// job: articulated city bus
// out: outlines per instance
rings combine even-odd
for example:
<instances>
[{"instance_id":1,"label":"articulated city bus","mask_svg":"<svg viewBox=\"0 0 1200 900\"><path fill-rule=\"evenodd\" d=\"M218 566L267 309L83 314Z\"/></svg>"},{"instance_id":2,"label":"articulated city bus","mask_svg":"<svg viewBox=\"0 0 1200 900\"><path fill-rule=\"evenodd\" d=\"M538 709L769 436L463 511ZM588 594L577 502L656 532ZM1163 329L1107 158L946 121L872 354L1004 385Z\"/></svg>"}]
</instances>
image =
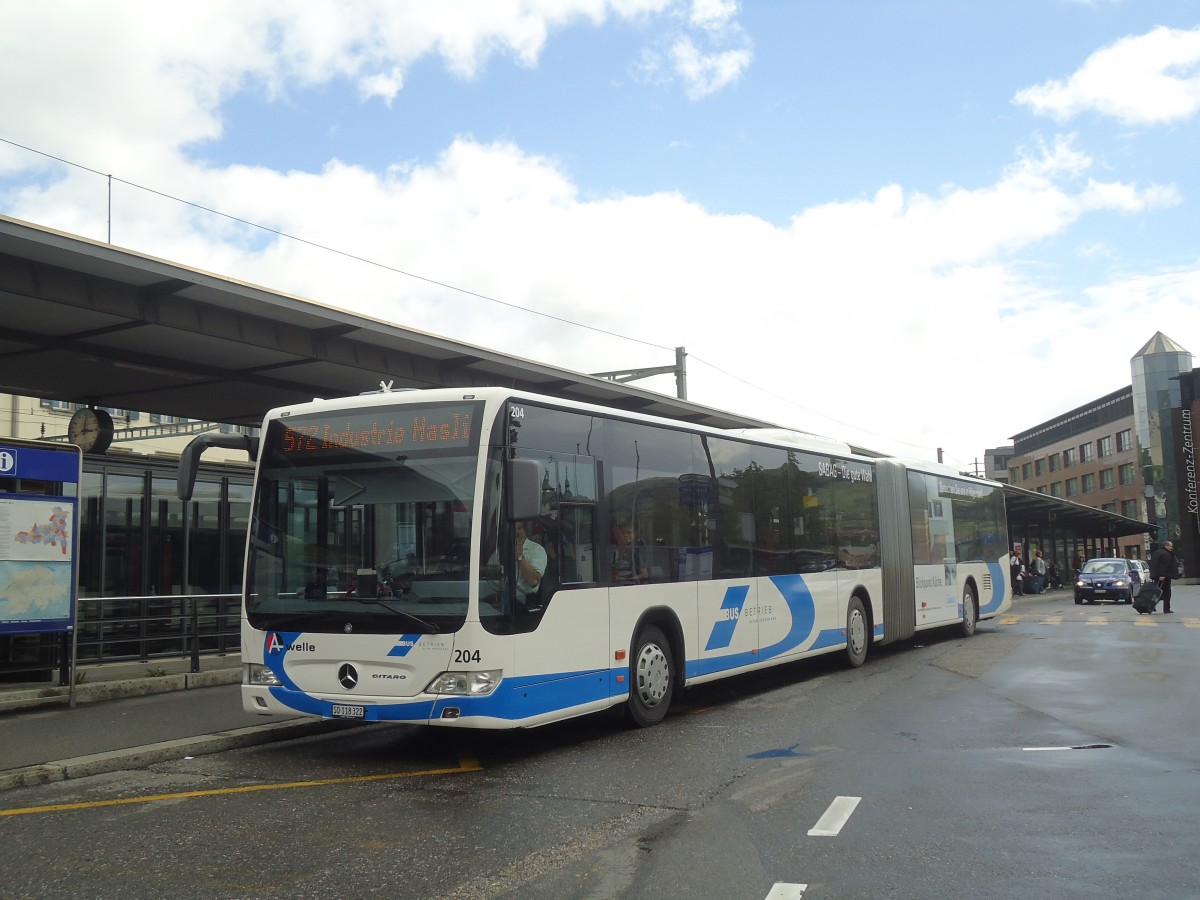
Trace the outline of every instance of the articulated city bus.
<instances>
[{"instance_id":1,"label":"articulated city bus","mask_svg":"<svg viewBox=\"0 0 1200 900\"><path fill-rule=\"evenodd\" d=\"M938 466L856 455L844 444L784 431L726 431L497 388L390 392L276 408L264 420L261 438L245 445L258 459L246 563L242 619L243 703L248 712L482 728L528 727L621 705L638 726L658 723L682 687L818 655L840 652L851 667L863 665L872 646L910 637L925 628L956 627L965 635L1010 606L1006 524L1001 486ZM187 496L203 446L230 442L201 436L184 455L179 491Z\"/></svg>"}]
</instances>

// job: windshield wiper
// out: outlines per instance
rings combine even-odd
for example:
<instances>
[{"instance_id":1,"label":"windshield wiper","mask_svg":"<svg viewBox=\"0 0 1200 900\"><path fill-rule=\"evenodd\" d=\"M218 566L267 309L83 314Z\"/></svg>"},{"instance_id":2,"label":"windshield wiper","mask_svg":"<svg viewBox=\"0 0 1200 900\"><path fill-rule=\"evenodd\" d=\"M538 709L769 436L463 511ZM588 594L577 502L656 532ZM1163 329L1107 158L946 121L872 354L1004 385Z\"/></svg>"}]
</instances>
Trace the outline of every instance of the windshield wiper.
<instances>
[{"instance_id":1,"label":"windshield wiper","mask_svg":"<svg viewBox=\"0 0 1200 900\"><path fill-rule=\"evenodd\" d=\"M395 607L384 601L376 598L352 597L353 601L363 604L374 604L379 605L401 617L425 629L429 633L434 634L441 633L438 625Z\"/></svg>"}]
</instances>

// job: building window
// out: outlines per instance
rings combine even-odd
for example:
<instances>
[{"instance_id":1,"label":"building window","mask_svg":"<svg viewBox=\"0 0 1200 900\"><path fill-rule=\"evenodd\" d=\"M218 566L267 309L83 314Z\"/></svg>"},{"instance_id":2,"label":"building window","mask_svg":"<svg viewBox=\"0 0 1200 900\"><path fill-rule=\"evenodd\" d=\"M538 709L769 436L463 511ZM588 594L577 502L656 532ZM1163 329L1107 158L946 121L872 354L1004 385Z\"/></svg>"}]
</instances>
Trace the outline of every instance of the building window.
<instances>
[{"instance_id":1,"label":"building window","mask_svg":"<svg viewBox=\"0 0 1200 900\"><path fill-rule=\"evenodd\" d=\"M1058 471L1060 468L1060 455L1056 453L1049 456L1049 471L1053 473Z\"/></svg>"},{"instance_id":2,"label":"building window","mask_svg":"<svg viewBox=\"0 0 1200 900\"><path fill-rule=\"evenodd\" d=\"M1020 480L1019 475L1019 471L1017 467L1013 467L1009 469L1010 482L1016 483Z\"/></svg>"},{"instance_id":3,"label":"building window","mask_svg":"<svg viewBox=\"0 0 1200 900\"><path fill-rule=\"evenodd\" d=\"M1123 500L1121 503L1121 514L1129 518L1137 519L1139 517L1138 502L1135 498L1130 500Z\"/></svg>"},{"instance_id":4,"label":"building window","mask_svg":"<svg viewBox=\"0 0 1200 900\"><path fill-rule=\"evenodd\" d=\"M1077 452L1075 448L1068 448L1063 451L1063 468L1070 468L1076 465L1077 461Z\"/></svg>"},{"instance_id":5,"label":"building window","mask_svg":"<svg viewBox=\"0 0 1200 900\"><path fill-rule=\"evenodd\" d=\"M1113 442L1111 436L1105 436L1097 439L1097 453L1100 458L1104 458L1113 455Z\"/></svg>"},{"instance_id":6,"label":"building window","mask_svg":"<svg viewBox=\"0 0 1200 900\"><path fill-rule=\"evenodd\" d=\"M1116 514L1118 510L1118 505L1116 501L1111 502L1103 504L1101 508L1103 511L1112 513Z\"/></svg>"},{"instance_id":7,"label":"building window","mask_svg":"<svg viewBox=\"0 0 1200 900\"><path fill-rule=\"evenodd\" d=\"M1051 496L1061 498L1063 495L1063 487L1062 482L1053 482L1050 486L1050 492Z\"/></svg>"},{"instance_id":8,"label":"building window","mask_svg":"<svg viewBox=\"0 0 1200 900\"><path fill-rule=\"evenodd\" d=\"M1110 468L1100 471L1100 485L1102 490L1112 489L1115 485L1115 476L1114 469Z\"/></svg>"},{"instance_id":9,"label":"building window","mask_svg":"<svg viewBox=\"0 0 1200 900\"><path fill-rule=\"evenodd\" d=\"M1035 474L1040 477L1046 475L1046 462L1045 458L1035 460Z\"/></svg>"},{"instance_id":10,"label":"building window","mask_svg":"<svg viewBox=\"0 0 1200 900\"><path fill-rule=\"evenodd\" d=\"M1127 452L1132 450L1132 439L1131 430L1127 429L1117 433L1116 437L1117 443L1117 452Z\"/></svg>"},{"instance_id":11,"label":"building window","mask_svg":"<svg viewBox=\"0 0 1200 900\"><path fill-rule=\"evenodd\" d=\"M1087 473L1082 476L1082 489L1083 493L1089 493L1094 492L1096 488L1095 473Z\"/></svg>"},{"instance_id":12,"label":"building window","mask_svg":"<svg viewBox=\"0 0 1200 900\"><path fill-rule=\"evenodd\" d=\"M1023 463L1021 470L1021 476L1023 481L1031 480L1032 475L1032 465L1029 463Z\"/></svg>"},{"instance_id":13,"label":"building window","mask_svg":"<svg viewBox=\"0 0 1200 900\"><path fill-rule=\"evenodd\" d=\"M48 399L41 399L40 406L43 408L62 411L73 411L77 408L78 404L65 401L52 400Z\"/></svg>"},{"instance_id":14,"label":"building window","mask_svg":"<svg viewBox=\"0 0 1200 900\"><path fill-rule=\"evenodd\" d=\"M1066 493L1067 497L1073 497L1079 495L1078 482L1078 478L1070 478L1066 480Z\"/></svg>"},{"instance_id":15,"label":"building window","mask_svg":"<svg viewBox=\"0 0 1200 900\"><path fill-rule=\"evenodd\" d=\"M141 413L137 411L119 408L105 407L101 407L111 414L114 421L122 419L128 421L139 420Z\"/></svg>"},{"instance_id":16,"label":"building window","mask_svg":"<svg viewBox=\"0 0 1200 900\"><path fill-rule=\"evenodd\" d=\"M1090 462L1094 459L1093 446L1090 442L1079 446L1079 460L1084 463Z\"/></svg>"},{"instance_id":17,"label":"building window","mask_svg":"<svg viewBox=\"0 0 1200 900\"><path fill-rule=\"evenodd\" d=\"M1134 483L1135 475L1134 465L1130 463L1120 465L1118 469L1118 480L1120 485L1130 485Z\"/></svg>"}]
</instances>

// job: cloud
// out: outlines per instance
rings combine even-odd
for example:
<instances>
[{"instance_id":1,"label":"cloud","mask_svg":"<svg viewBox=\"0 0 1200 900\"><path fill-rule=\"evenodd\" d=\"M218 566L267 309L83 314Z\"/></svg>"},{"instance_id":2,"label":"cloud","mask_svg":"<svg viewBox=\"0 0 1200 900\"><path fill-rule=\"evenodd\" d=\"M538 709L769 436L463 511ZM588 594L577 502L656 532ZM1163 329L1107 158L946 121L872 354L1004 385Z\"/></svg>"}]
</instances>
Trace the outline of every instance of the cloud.
<instances>
[{"instance_id":1,"label":"cloud","mask_svg":"<svg viewBox=\"0 0 1200 900\"><path fill-rule=\"evenodd\" d=\"M632 66L634 77L643 82L665 86L680 81L688 98L697 101L716 93L737 82L753 61L752 42L736 20L739 5L725 0L695 0L690 4L672 8L671 13L679 24L659 41L645 48Z\"/></svg>"},{"instance_id":2,"label":"cloud","mask_svg":"<svg viewBox=\"0 0 1200 900\"><path fill-rule=\"evenodd\" d=\"M1159 27L1143 35L1125 38L1095 52L1066 80L1054 79L1018 92L1013 102L1030 107L1035 113L1064 121L1091 110L1129 125L1167 124L1191 118L1200 108L1200 28L1184 30Z\"/></svg>"},{"instance_id":3,"label":"cloud","mask_svg":"<svg viewBox=\"0 0 1200 900\"><path fill-rule=\"evenodd\" d=\"M729 50L720 52L704 53L687 37L682 37L672 46L670 54L674 70L683 79L689 99L697 100L719 91L736 81L751 63L752 55L748 49Z\"/></svg>"},{"instance_id":4,"label":"cloud","mask_svg":"<svg viewBox=\"0 0 1200 900\"><path fill-rule=\"evenodd\" d=\"M959 463L1018 430L1129 382L1128 359L1159 326L1162 311L1193 321L1200 305L1200 269L1118 274L1081 292L1065 288L1037 265L1038 246L1066 234L1085 217L1140 214L1180 202L1175 187L1106 177L1075 137L1065 136L1021 150L994 179L924 193L898 183L879 183L864 197L839 197L801 209L782 226L753 215L718 215L680 192L599 195L585 190L559 161L508 141L448 140L437 158L398 159L380 172L332 158L314 172L211 163L202 150L220 136L223 105L241 91L264 90L277 97L341 77L365 96L385 99L403 89L411 61L431 54L463 77L476 77L495 52L529 65L564 21L655 20L663 41L653 59L662 78L700 96L737 83L751 52L731 3L603 2L484 4L510 13L463 24L442 16L445 4L205 4L182 7L160 22L161 6L131 2L110 7L32 5L21 32L53 34L61 78L18 79L38 66L40 48L8 31L0 35L0 78L29 88L7 98L5 128L24 143L91 166L89 172L0 146L4 213L92 238L106 237L109 172L113 173L113 235L118 245L407 326L582 372L667 365L679 345L688 349L691 399L892 452L927 457L940 445ZM1089 360L1087 376L1064 383L1056 369L1057 336L1084 334L1109 350ZM133 186L129 180L173 191L222 217ZM1156 303L1143 332L1128 313ZM672 394L669 376L645 384ZM419 21L409 9L437 10Z\"/></svg>"}]
</instances>

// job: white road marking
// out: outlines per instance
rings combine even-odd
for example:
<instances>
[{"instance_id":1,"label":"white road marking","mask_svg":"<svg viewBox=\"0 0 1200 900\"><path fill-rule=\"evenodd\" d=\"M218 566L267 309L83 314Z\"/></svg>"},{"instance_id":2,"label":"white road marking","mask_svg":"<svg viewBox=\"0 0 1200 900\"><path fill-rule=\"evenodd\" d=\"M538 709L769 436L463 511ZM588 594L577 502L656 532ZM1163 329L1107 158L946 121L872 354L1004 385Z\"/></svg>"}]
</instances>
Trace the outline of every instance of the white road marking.
<instances>
[{"instance_id":1,"label":"white road marking","mask_svg":"<svg viewBox=\"0 0 1200 900\"><path fill-rule=\"evenodd\" d=\"M775 883L765 900L802 900L804 892L807 888L808 884Z\"/></svg>"},{"instance_id":2,"label":"white road marking","mask_svg":"<svg viewBox=\"0 0 1200 900\"><path fill-rule=\"evenodd\" d=\"M837 796L813 828L806 833L810 836L837 836L862 799L857 797Z\"/></svg>"}]
</instances>

